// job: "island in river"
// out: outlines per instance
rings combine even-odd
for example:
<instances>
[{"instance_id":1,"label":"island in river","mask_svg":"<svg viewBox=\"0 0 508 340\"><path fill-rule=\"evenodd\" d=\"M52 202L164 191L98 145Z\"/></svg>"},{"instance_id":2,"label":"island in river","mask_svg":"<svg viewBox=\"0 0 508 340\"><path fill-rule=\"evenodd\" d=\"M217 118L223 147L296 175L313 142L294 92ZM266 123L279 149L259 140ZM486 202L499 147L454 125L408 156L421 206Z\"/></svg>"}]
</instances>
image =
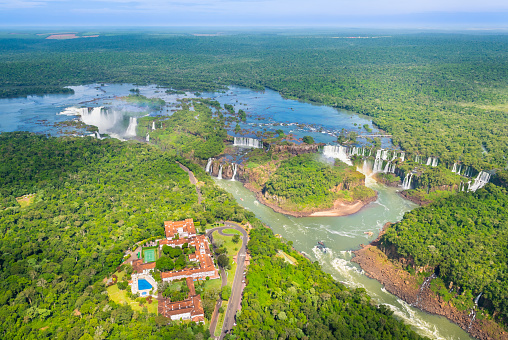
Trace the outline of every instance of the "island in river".
<instances>
[{"instance_id":1,"label":"island in river","mask_svg":"<svg viewBox=\"0 0 508 340\"><path fill-rule=\"evenodd\" d=\"M296 155L274 148L275 150L263 154L256 150L252 152L245 167L244 176L246 181L245 186L256 194L259 201L278 212L297 217L310 216L344 216L358 212L362 207L376 199L377 195L375 191L365 186L365 176L352 167L337 161L333 164L327 164L317 159L318 154L306 153Z\"/></svg>"}]
</instances>

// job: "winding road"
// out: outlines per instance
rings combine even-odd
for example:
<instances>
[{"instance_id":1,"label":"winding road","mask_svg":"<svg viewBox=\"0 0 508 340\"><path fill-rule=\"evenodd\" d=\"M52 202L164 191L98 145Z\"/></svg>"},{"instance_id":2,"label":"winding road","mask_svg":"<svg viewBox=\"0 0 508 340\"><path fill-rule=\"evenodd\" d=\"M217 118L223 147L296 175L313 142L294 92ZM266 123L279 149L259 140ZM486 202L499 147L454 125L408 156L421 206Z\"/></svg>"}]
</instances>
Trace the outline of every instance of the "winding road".
<instances>
[{"instance_id":1,"label":"winding road","mask_svg":"<svg viewBox=\"0 0 508 340\"><path fill-rule=\"evenodd\" d=\"M237 267L232 287L232 292L225 315L224 323L222 329L219 339L222 339L234 326L236 313L240 306L241 298L243 287L243 274L245 267L246 248L248 240L248 233L240 225L233 222L225 222L223 227L219 227L207 230L206 234L213 243L213 239L212 235L214 231L218 231L220 235L233 236L233 234L226 234L222 231L225 229L235 229L241 233L242 245L237 255ZM217 318L215 314L218 310L217 305L212 318L215 322L213 329L210 327L212 333L216 326ZM222 272L223 284L225 277L224 272Z\"/></svg>"}]
</instances>

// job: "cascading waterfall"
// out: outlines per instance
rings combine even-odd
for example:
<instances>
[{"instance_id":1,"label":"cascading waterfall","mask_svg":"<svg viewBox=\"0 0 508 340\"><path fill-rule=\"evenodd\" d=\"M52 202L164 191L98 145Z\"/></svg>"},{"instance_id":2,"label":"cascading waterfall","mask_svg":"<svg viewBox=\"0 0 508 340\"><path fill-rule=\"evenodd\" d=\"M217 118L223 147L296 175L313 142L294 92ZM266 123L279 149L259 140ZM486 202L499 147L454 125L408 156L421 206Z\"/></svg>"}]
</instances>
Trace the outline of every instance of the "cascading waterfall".
<instances>
[{"instance_id":1,"label":"cascading waterfall","mask_svg":"<svg viewBox=\"0 0 508 340\"><path fill-rule=\"evenodd\" d=\"M436 157L428 157L426 164L427 166L431 166L434 167L438 165L438 158Z\"/></svg>"},{"instance_id":2,"label":"cascading waterfall","mask_svg":"<svg viewBox=\"0 0 508 340\"><path fill-rule=\"evenodd\" d=\"M397 153L398 152L394 151L393 154L391 161L394 161L397 157Z\"/></svg>"},{"instance_id":3,"label":"cascading waterfall","mask_svg":"<svg viewBox=\"0 0 508 340\"><path fill-rule=\"evenodd\" d=\"M456 172L459 176L460 175L462 168L462 164L460 164L458 168L458 171Z\"/></svg>"},{"instance_id":4,"label":"cascading waterfall","mask_svg":"<svg viewBox=\"0 0 508 340\"><path fill-rule=\"evenodd\" d=\"M457 172L457 163L454 163L452 168L452 172L455 173Z\"/></svg>"},{"instance_id":5,"label":"cascading waterfall","mask_svg":"<svg viewBox=\"0 0 508 340\"><path fill-rule=\"evenodd\" d=\"M222 179L222 172L223 166L224 165L220 164L218 175L217 179L218 177L218 179Z\"/></svg>"},{"instance_id":6,"label":"cascading waterfall","mask_svg":"<svg viewBox=\"0 0 508 340\"><path fill-rule=\"evenodd\" d=\"M402 162L404 162L405 158L405 152L402 152L400 156L401 163Z\"/></svg>"},{"instance_id":7,"label":"cascading waterfall","mask_svg":"<svg viewBox=\"0 0 508 340\"><path fill-rule=\"evenodd\" d=\"M478 302L482 294L481 292L475 299L474 302L475 304L468 316L469 316L470 320L467 330L469 331L476 317L476 309L478 305Z\"/></svg>"},{"instance_id":8,"label":"cascading waterfall","mask_svg":"<svg viewBox=\"0 0 508 340\"><path fill-rule=\"evenodd\" d=\"M213 159L214 158L209 158L205 168L205 172L208 173L210 173L212 163Z\"/></svg>"},{"instance_id":9,"label":"cascading waterfall","mask_svg":"<svg viewBox=\"0 0 508 340\"><path fill-rule=\"evenodd\" d=\"M244 137L234 137L234 146L248 147L257 148L262 148L263 146L262 142L260 140L252 138Z\"/></svg>"},{"instance_id":10,"label":"cascading waterfall","mask_svg":"<svg viewBox=\"0 0 508 340\"><path fill-rule=\"evenodd\" d=\"M323 154L325 157L336 158L350 166L352 166L353 165L347 154L346 149L345 147L338 145L325 145L323 149Z\"/></svg>"},{"instance_id":11,"label":"cascading waterfall","mask_svg":"<svg viewBox=\"0 0 508 340\"><path fill-rule=\"evenodd\" d=\"M431 283L431 281L437 277L437 276L434 272L431 276L426 278L420 288L415 301L414 306L417 306L421 300L421 294L425 288L429 287Z\"/></svg>"},{"instance_id":12,"label":"cascading waterfall","mask_svg":"<svg viewBox=\"0 0 508 340\"><path fill-rule=\"evenodd\" d=\"M382 160L385 161L388 159L389 155L389 151L387 150L382 150L381 157Z\"/></svg>"},{"instance_id":13,"label":"cascading waterfall","mask_svg":"<svg viewBox=\"0 0 508 340\"><path fill-rule=\"evenodd\" d=\"M402 184L402 188L403 190L407 190L411 189L411 183L413 175L413 173L407 173Z\"/></svg>"},{"instance_id":14,"label":"cascading waterfall","mask_svg":"<svg viewBox=\"0 0 508 340\"><path fill-rule=\"evenodd\" d=\"M146 139L146 142L149 142L150 139L149 134L148 132L146 135L145 141Z\"/></svg>"},{"instance_id":15,"label":"cascading waterfall","mask_svg":"<svg viewBox=\"0 0 508 340\"><path fill-rule=\"evenodd\" d=\"M230 180L235 181L235 177L237 172L238 164L234 163L233 164L233 172L232 179Z\"/></svg>"},{"instance_id":16,"label":"cascading waterfall","mask_svg":"<svg viewBox=\"0 0 508 340\"><path fill-rule=\"evenodd\" d=\"M152 131L155 130L156 130L155 123L155 121L153 121L152 124Z\"/></svg>"},{"instance_id":17,"label":"cascading waterfall","mask_svg":"<svg viewBox=\"0 0 508 340\"><path fill-rule=\"evenodd\" d=\"M464 173L463 177L464 176L467 177L471 177L472 175L472 167L466 167Z\"/></svg>"},{"instance_id":18,"label":"cascading waterfall","mask_svg":"<svg viewBox=\"0 0 508 340\"><path fill-rule=\"evenodd\" d=\"M97 131L95 131L95 137L98 139L102 139L100 133Z\"/></svg>"},{"instance_id":19,"label":"cascading waterfall","mask_svg":"<svg viewBox=\"0 0 508 340\"><path fill-rule=\"evenodd\" d=\"M375 173L383 172L383 162L382 158L383 150L377 150L376 153L376 157L374 163L372 172Z\"/></svg>"},{"instance_id":20,"label":"cascading waterfall","mask_svg":"<svg viewBox=\"0 0 508 340\"><path fill-rule=\"evenodd\" d=\"M386 165L383 172L386 173L394 173L395 171L395 164L392 164L389 160Z\"/></svg>"},{"instance_id":21,"label":"cascading waterfall","mask_svg":"<svg viewBox=\"0 0 508 340\"><path fill-rule=\"evenodd\" d=\"M134 117L130 117L129 120L129 124L125 134L128 137L135 137L136 135L137 122L137 118Z\"/></svg>"},{"instance_id":22,"label":"cascading waterfall","mask_svg":"<svg viewBox=\"0 0 508 340\"><path fill-rule=\"evenodd\" d=\"M490 178L491 175L487 172L481 171L480 172L476 178L475 179L473 185L470 185L468 189L468 191L472 191L474 192L479 189L483 187L489 182Z\"/></svg>"}]
</instances>

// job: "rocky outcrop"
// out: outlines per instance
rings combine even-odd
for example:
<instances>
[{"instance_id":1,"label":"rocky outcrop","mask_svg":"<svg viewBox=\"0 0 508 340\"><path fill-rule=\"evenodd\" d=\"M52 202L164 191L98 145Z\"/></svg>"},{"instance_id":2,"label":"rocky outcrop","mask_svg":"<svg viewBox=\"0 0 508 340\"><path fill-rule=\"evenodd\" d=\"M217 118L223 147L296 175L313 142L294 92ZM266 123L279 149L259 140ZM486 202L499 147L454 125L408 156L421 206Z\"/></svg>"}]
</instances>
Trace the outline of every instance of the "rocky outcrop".
<instances>
[{"instance_id":1,"label":"rocky outcrop","mask_svg":"<svg viewBox=\"0 0 508 340\"><path fill-rule=\"evenodd\" d=\"M273 147L273 151L277 153L282 152L287 152L294 155L298 155L308 153L315 153L317 152L320 145L321 144L291 144L287 145L274 145Z\"/></svg>"}]
</instances>

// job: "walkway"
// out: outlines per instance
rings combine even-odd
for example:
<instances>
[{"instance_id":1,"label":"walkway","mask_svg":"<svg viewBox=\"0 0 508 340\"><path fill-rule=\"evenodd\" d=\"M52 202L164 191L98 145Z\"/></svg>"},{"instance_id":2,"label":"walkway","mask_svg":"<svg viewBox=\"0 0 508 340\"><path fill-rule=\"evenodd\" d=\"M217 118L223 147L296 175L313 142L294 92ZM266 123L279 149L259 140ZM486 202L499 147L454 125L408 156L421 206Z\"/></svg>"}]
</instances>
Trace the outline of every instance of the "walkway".
<instances>
[{"instance_id":1,"label":"walkway","mask_svg":"<svg viewBox=\"0 0 508 340\"><path fill-rule=\"evenodd\" d=\"M182 164L178 162L176 162L180 167L183 170L188 173L190 182L194 185L198 196L198 203L201 204L202 200L202 195L197 184L198 182L194 175L192 171L191 171L186 167Z\"/></svg>"}]
</instances>

